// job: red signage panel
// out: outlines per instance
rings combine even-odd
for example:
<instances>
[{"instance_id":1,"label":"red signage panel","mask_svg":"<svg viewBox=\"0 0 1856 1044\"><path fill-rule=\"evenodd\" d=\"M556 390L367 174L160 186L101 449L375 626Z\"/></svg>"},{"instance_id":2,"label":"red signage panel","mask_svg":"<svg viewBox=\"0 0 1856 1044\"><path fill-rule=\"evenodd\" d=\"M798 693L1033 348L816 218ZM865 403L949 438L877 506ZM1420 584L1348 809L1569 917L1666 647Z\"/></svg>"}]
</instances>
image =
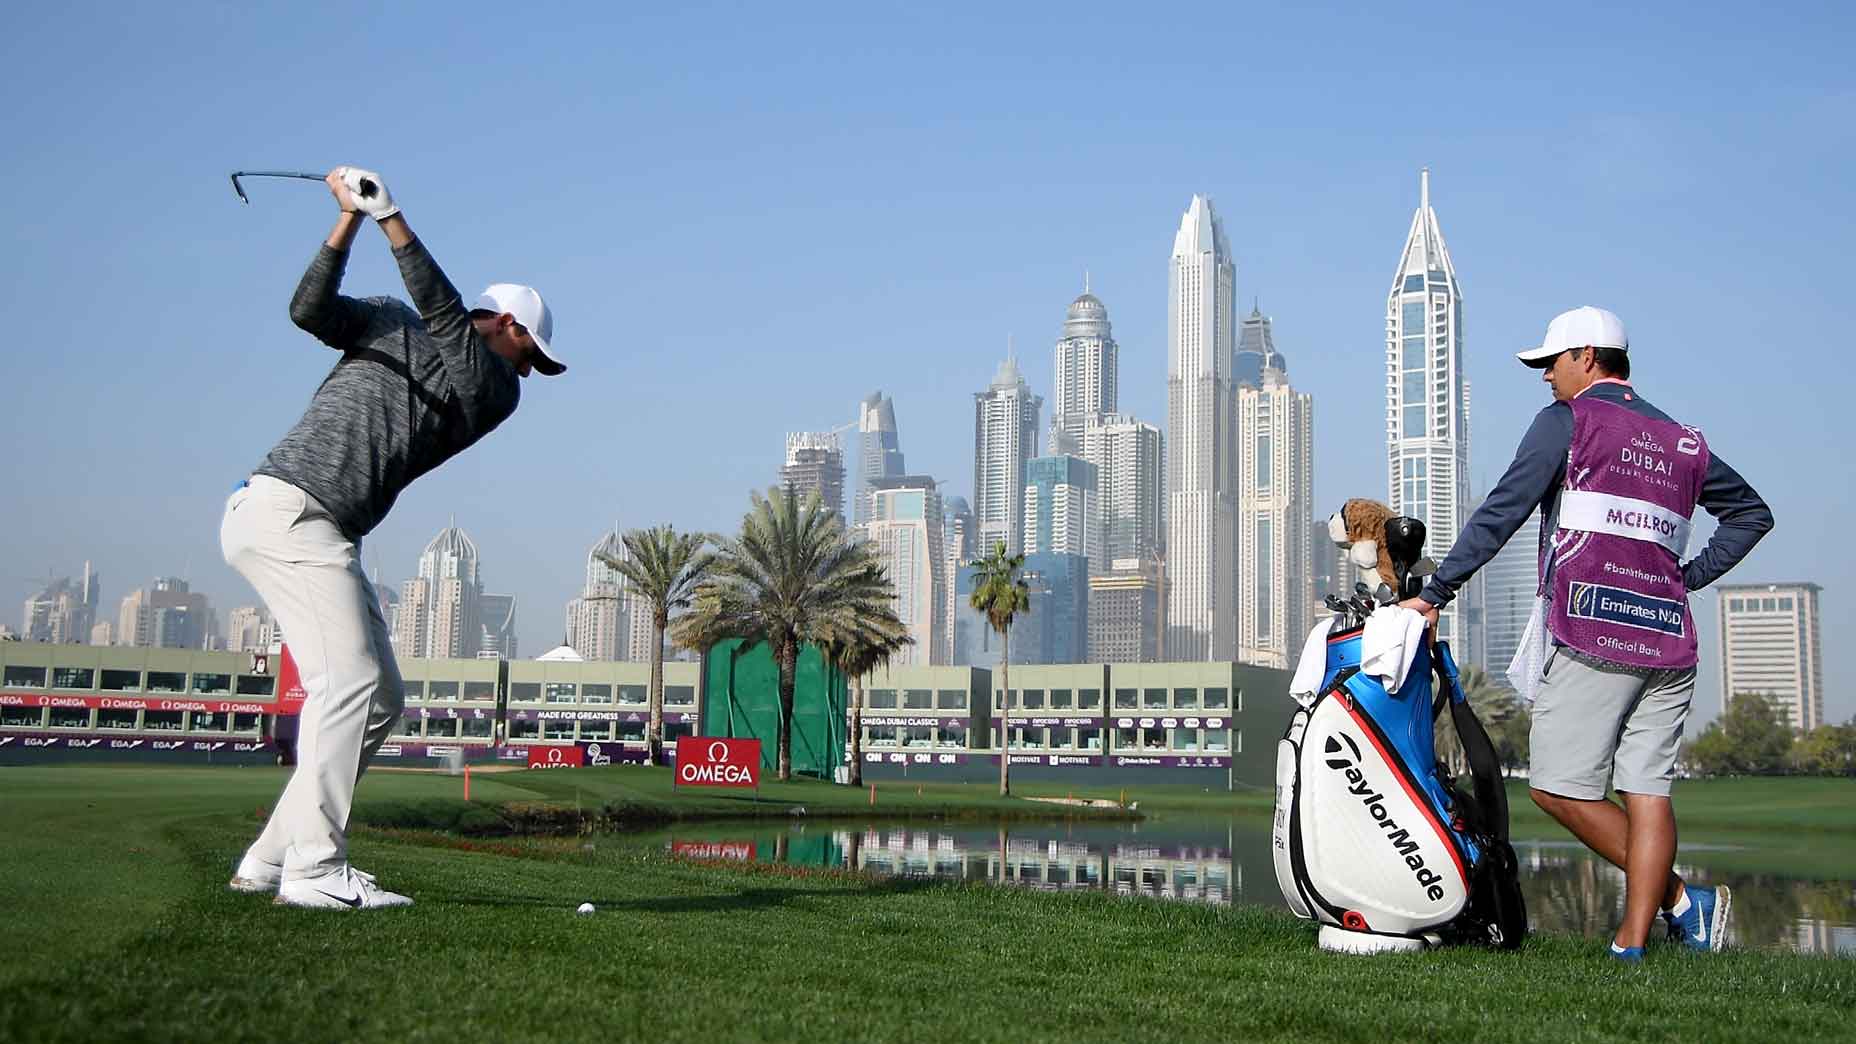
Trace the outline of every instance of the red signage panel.
<instances>
[{"instance_id":1,"label":"red signage panel","mask_svg":"<svg viewBox=\"0 0 1856 1044\"><path fill-rule=\"evenodd\" d=\"M757 850L755 843L750 840L728 841L672 841L671 850L674 857L700 861L727 861L750 862L756 860Z\"/></svg>"},{"instance_id":2,"label":"red signage panel","mask_svg":"<svg viewBox=\"0 0 1856 1044\"><path fill-rule=\"evenodd\" d=\"M584 763L584 749L576 745L532 745L527 748L527 767L532 768L553 768L582 767Z\"/></svg>"},{"instance_id":3,"label":"red signage panel","mask_svg":"<svg viewBox=\"0 0 1856 1044\"><path fill-rule=\"evenodd\" d=\"M286 644L281 646L277 670L276 691L277 703L275 713L282 715L300 715L302 704L308 695L301 682L299 671Z\"/></svg>"},{"instance_id":4,"label":"red signage panel","mask_svg":"<svg viewBox=\"0 0 1856 1044\"><path fill-rule=\"evenodd\" d=\"M687 736L679 737L676 744L675 783L681 786L702 786L757 789L761 763L761 742L757 739L740 739Z\"/></svg>"}]
</instances>

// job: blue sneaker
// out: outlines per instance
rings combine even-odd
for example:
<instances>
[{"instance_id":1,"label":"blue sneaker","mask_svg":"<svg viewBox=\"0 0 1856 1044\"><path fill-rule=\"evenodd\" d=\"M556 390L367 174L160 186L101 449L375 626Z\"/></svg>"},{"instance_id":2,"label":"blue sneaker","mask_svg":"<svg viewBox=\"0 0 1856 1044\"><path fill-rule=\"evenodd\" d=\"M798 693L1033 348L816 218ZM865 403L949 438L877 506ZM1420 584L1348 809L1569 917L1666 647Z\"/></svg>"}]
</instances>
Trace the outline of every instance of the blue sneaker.
<instances>
[{"instance_id":1,"label":"blue sneaker","mask_svg":"<svg viewBox=\"0 0 1856 1044\"><path fill-rule=\"evenodd\" d=\"M1609 957L1617 961L1629 964L1637 964L1642 963L1644 956L1644 948L1640 946L1634 947L1620 947L1613 941L1608 948Z\"/></svg>"},{"instance_id":2,"label":"blue sneaker","mask_svg":"<svg viewBox=\"0 0 1856 1044\"><path fill-rule=\"evenodd\" d=\"M1686 894L1690 901L1690 908L1680 918L1666 912L1664 916L1669 926L1669 938L1698 951L1717 952L1722 949L1731 911L1731 894L1727 886L1721 885L1708 889L1686 888Z\"/></svg>"}]
</instances>

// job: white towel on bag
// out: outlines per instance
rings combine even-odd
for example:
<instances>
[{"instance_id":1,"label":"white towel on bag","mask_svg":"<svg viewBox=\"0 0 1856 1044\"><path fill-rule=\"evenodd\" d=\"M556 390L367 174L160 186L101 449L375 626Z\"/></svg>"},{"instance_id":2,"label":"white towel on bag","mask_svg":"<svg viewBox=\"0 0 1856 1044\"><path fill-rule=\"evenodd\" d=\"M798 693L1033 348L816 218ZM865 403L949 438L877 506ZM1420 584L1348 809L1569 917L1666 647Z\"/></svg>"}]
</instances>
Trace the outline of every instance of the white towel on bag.
<instances>
[{"instance_id":1,"label":"white towel on bag","mask_svg":"<svg viewBox=\"0 0 1856 1044\"><path fill-rule=\"evenodd\" d=\"M1362 639L1360 671L1378 679L1388 692L1395 692L1402 686L1425 639L1426 622L1424 616L1418 612L1393 605L1380 607L1367 618Z\"/></svg>"},{"instance_id":2,"label":"white towel on bag","mask_svg":"<svg viewBox=\"0 0 1856 1044\"><path fill-rule=\"evenodd\" d=\"M1336 622L1337 617L1326 617L1318 622L1310 632L1306 640L1289 687L1289 695L1305 708L1312 704L1325 674L1326 660L1326 641Z\"/></svg>"}]
</instances>

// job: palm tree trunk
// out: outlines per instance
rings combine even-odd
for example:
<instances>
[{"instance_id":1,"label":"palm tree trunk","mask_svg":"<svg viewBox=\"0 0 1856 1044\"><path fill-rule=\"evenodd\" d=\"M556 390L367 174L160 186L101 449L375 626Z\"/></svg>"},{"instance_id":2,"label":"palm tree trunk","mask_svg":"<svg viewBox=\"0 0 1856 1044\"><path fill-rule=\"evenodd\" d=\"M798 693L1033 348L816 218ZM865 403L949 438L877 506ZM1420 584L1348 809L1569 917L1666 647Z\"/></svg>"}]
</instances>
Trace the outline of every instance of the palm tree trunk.
<instances>
[{"instance_id":1,"label":"palm tree trunk","mask_svg":"<svg viewBox=\"0 0 1856 1044\"><path fill-rule=\"evenodd\" d=\"M667 622L667 612L654 615L653 628L654 638L648 696L648 721L646 739L647 763L653 765L660 764L662 752L664 690L663 685L663 640Z\"/></svg>"},{"instance_id":2,"label":"palm tree trunk","mask_svg":"<svg viewBox=\"0 0 1856 1044\"><path fill-rule=\"evenodd\" d=\"M854 787L862 785L862 770L861 725L864 696L862 678L854 678L851 683L852 701L850 724L850 759L849 782Z\"/></svg>"},{"instance_id":3,"label":"palm tree trunk","mask_svg":"<svg viewBox=\"0 0 1856 1044\"><path fill-rule=\"evenodd\" d=\"M1002 631L1001 668L1001 703L1000 707L1001 729L1000 797L1010 796L1009 783L1009 743L1010 739L1009 716L1010 693L1009 680L1009 632L1010 628L1009 623Z\"/></svg>"},{"instance_id":4,"label":"palm tree trunk","mask_svg":"<svg viewBox=\"0 0 1856 1044\"><path fill-rule=\"evenodd\" d=\"M780 703L780 720L778 726L778 761L777 780L787 781L791 774L791 739L796 667L796 642L783 642L778 654L778 679Z\"/></svg>"}]
</instances>

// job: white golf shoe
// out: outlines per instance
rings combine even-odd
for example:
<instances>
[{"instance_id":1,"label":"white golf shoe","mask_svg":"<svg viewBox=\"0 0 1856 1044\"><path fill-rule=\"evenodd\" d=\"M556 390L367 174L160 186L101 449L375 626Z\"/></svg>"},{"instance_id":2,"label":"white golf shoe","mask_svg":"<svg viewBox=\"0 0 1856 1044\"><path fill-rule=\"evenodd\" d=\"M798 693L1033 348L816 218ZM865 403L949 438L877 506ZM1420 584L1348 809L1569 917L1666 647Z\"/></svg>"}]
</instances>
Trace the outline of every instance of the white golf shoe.
<instances>
[{"instance_id":1,"label":"white golf shoe","mask_svg":"<svg viewBox=\"0 0 1856 1044\"><path fill-rule=\"evenodd\" d=\"M281 885L283 873L282 865L267 862L248 851L241 860L227 886L229 890L250 894L256 894L277 891ZM370 873L351 867L350 872L372 884L376 884L376 878Z\"/></svg>"},{"instance_id":2,"label":"white golf shoe","mask_svg":"<svg viewBox=\"0 0 1856 1044\"><path fill-rule=\"evenodd\" d=\"M241 860L227 886L231 891L252 894L277 891L282 879L282 865L265 862L248 851Z\"/></svg>"},{"instance_id":3,"label":"white golf shoe","mask_svg":"<svg viewBox=\"0 0 1856 1044\"><path fill-rule=\"evenodd\" d=\"M274 900L276 904L318 909L365 909L413 905L411 897L388 891L378 886L373 876L344 866L340 871L316 877L286 880L282 883Z\"/></svg>"}]
</instances>

